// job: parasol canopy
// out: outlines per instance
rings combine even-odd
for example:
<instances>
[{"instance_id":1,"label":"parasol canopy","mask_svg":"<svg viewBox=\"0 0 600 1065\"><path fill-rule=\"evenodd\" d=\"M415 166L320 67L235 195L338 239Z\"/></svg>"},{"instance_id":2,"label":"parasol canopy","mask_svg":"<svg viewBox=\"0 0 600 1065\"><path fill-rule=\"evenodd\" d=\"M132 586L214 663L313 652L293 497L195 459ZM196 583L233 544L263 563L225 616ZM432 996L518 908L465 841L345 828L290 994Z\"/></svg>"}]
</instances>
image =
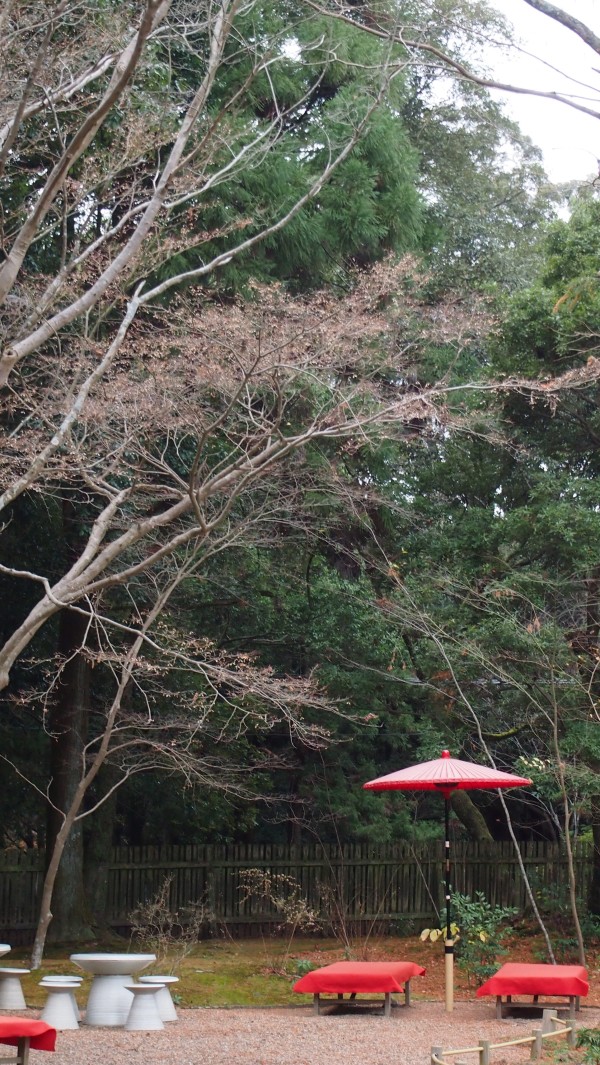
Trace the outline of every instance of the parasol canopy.
<instances>
[{"instance_id":1,"label":"parasol canopy","mask_svg":"<svg viewBox=\"0 0 600 1065\"><path fill-rule=\"evenodd\" d=\"M507 773L473 763L452 758L449 751L445 750L439 758L400 770L372 780L363 785L363 789L378 790L432 790L440 792L445 797L455 790L507 788L532 785L530 779Z\"/></svg>"}]
</instances>

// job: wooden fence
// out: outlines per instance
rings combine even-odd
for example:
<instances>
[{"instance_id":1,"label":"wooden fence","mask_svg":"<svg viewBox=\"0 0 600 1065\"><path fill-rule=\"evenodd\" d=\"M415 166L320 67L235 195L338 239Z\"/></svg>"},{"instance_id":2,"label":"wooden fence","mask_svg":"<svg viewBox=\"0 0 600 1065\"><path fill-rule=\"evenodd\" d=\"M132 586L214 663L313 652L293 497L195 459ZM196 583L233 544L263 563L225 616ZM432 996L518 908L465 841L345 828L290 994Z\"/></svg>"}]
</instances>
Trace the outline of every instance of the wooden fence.
<instances>
[{"instance_id":1,"label":"wooden fence","mask_svg":"<svg viewBox=\"0 0 600 1065\"><path fill-rule=\"evenodd\" d=\"M248 896L243 886L249 869L259 869L273 878L290 877L310 907L356 930L375 921L380 929L401 931L408 922L437 922L436 912L443 912L443 855L441 842L433 844L354 845L309 845L294 847L264 844L248 845L136 847L114 849L108 867L105 919L113 928L126 932L134 909L154 896L169 876L169 908L181 912L191 904L203 904L207 913L207 935L223 927L236 936L253 935L280 925L282 919L269 897ZM452 882L455 890L471 896L481 890L491 905L514 906L521 912L527 911L528 902L517 855L511 843L476 844L453 843ZM43 875L43 854L14 851L0 852L0 939L15 943L28 942L36 922ZM525 843L520 846L521 857L531 883L540 898L566 899L567 869L565 853L557 844ZM576 876L581 896L585 898L591 871L591 848L578 844L575 853ZM274 886L287 890L280 878Z\"/></svg>"},{"instance_id":2,"label":"wooden fence","mask_svg":"<svg viewBox=\"0 0 600 1065\"><path fill-rule=\"evenodd\" d=\"M565 1039L568 1046L575 1047L577 1039L575 1023L572 1019L568 1022L559 1017L557 1009L543 1009L542 1014L542 1027L533 1030L531 1035L495 1043L483 1038L479 1039L477 1046L453 1050L435 1046L431 1048L430 1065L451 1065L450 1058L462 1059L469 1054L476 1054L480 1065L491 1065L491 1051L496 1050L504 1051L508 1047L525 1046L530 1048L529 1060L539 1060L542 1056L547 1042L553 1043L558 1039Z\"/></svg>"}]
</instances>

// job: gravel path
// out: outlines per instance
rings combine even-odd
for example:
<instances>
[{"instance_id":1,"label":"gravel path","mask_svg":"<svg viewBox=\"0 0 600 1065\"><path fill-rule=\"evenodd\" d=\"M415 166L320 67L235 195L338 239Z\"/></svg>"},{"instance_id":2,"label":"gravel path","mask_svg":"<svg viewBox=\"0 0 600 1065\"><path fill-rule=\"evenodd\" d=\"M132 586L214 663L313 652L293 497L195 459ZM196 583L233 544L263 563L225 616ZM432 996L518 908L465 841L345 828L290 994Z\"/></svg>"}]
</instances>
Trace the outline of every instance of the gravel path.
<instances>
[{"instance_id":1,"label":"gravel path","mask_svg":"<svg viewBox=\"0 0 600 1065\"><path fill-rule=\"evenodd\" d=\"M31 1051L30 1065L129 1065L138 1061L142 1065L429 1065L431 1045L441 1045L448 1049L474 1047L481 1037L499 1043L530 1034L539 1021L528 1018L496 1020L492 1003L457 1002L451 1015L445 1014L443 1004L417 1001L408 1009L399 1006L388 1020L372 1010L341 1014L326 1012L317 1017L310 1006L285 1009L203 1009L179 1011L179 1019L158 1032L127 1032L122 1029L82 1027L78 1030L58 1033L57 1050L51 1059L42 1051ZM525 1065L529 1060L529 1046L492 1052L492 1065ZM600 1009L584 1008L578 1015L577 1026L591 1027L600 1023ZM468 1065L477 1065L476 1054L466 1055ZM551 1050L545 1058L551 1062Z\"/></svg>"}]
</instances>

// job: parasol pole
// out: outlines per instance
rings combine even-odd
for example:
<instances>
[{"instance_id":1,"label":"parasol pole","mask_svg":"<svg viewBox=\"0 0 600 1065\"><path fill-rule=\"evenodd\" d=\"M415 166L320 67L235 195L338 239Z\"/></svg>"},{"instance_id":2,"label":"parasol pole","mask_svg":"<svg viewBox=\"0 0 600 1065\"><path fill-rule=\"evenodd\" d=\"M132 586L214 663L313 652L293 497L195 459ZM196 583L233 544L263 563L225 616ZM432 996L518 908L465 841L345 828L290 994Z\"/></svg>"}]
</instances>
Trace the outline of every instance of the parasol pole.
<instances>
[{"instance_id":1,"label":"parasol pole","mask_svg":"<svg viewBox=\"0 0 600 1065\"><path fill-rule=\"evenodd\" d=\"M449 828L450 814L450 791L445 789L444 796L445 820L445 890L446 912L445 957L445 1012L453 1012L454 988L453 966L454 962L454 943L451 930L451 897L450 874L450 832Z\"/></svg>"}]
</instances>

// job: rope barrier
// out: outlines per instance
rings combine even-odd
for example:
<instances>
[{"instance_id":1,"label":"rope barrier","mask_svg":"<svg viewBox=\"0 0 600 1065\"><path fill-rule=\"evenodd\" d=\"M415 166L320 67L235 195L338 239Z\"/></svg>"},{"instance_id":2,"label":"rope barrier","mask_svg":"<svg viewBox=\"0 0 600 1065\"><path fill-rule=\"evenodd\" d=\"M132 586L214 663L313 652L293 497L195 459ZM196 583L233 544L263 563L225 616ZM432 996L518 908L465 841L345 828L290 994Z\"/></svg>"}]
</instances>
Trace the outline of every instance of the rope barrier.
<instances>
[{"instance_id":1,"label":"rope barrier","mask_svg":"<svg viewBox=\"0 0 600 1065\"><path fill-rule=\"evenodd\" d=\"M489 1057L490 1051L520 1045L532 1045L531 1058L534 1060L542 1056L544 1041L564 1037L570 1045L574 1045L575 1039L575 1023L570 1024L559 1017L555 1010L542 1010L542 1029L534 1029L531 1036L505 1041L501 1043L492 1043L482 1038L477 1046L458 1049L444 1049L438 1046L432 1047L430 1061L432 1065L452 1065L447 1059L467 1054L478 1054L480 1065L489 1065ZM552 1031L543 1031L547 1024L558 1026Z\"/></svg>"}]
</instances>

